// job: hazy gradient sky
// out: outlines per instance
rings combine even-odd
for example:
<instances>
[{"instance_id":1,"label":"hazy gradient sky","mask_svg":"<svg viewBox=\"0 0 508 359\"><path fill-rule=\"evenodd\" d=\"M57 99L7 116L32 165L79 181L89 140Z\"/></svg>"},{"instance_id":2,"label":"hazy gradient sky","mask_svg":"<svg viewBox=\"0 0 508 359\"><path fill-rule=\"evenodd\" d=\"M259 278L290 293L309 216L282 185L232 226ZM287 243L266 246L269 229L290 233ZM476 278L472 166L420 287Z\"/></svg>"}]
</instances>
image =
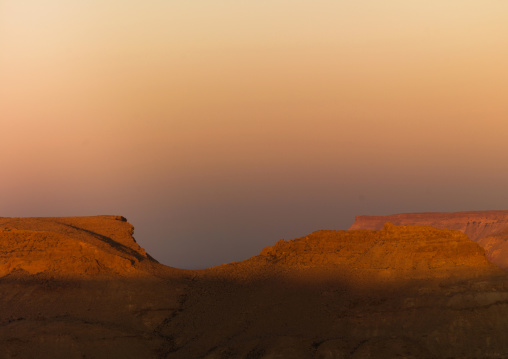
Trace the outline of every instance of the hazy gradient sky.
<instances>
[{"instance_id":1,"label":"hazy gradient sky","mask_svg":"<svg viewBox=\"0 0 508 359\"><path fill-rule=\"evenodd\" d=\"M175 1L161 0L0 0L0 216L58 216L111 214L125 215L136 228L136 240L163 264L185 268L200 268L249 257L281 238L290 239L320 229L347 229L358 214L387 214L404 212L508 209L508 1L429 0L423 1L391 0L244 0Z\"/></svg>"}]
</instances>

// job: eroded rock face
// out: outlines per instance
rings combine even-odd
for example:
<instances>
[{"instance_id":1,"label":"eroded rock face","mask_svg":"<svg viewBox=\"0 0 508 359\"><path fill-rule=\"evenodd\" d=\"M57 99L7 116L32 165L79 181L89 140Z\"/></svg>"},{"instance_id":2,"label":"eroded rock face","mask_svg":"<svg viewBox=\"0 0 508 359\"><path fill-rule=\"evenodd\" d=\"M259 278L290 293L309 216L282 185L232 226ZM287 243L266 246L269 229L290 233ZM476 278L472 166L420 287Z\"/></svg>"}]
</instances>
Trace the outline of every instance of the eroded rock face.
<instances>
[{"instance_id":1,"label":"eroded rock face","mask_svg":"<svg viewBox=\"0 0 508 359\"><path fill-rule=\"evenodd\" d=\"M155 358L162 349L171 345L171 339L161 334L159 329L167 318L173 316L181 307L189 277L185 272L163 266L150 257L133 239L133 227L123 217L113 216L91 217L37 218L0 218L0 358Z\"/></svg>"},{"instance_id":2,"label":"eroded rock face","mask_svg":"<svg viewBox=\"0 0 508 359\"><path fill-rule=\"evenodd\" d=\"M377 230L382 228L387 221L397 225L408 225L429 226L440 228L458 230L464 233L472 240L477 242L485 249L487 257L494 263L504 269L508 269L508 211L470 211L466 212L444 213L418 213L398 214L383 216L357 216L350 230L362 229Z\"/></svg>"},{"instance_id":3,"label":"eroded rock face","mask_svg":"<svg viewBox=\"0 0 508 359\"><path fill-rule=\"evenodd\" d=\"M331 268L336 266L342 270L369 273L373 276L389 276L391 272L396 279L409 279L447 277L451 275L464 275L468 276L485 270L491 271L493 267L489 264L480 246L468 240L467 236L458 231L443 231L430 227L396 226L388 222L381 231L319 231L302 238L289 241L281 241L272 247L265 248L261 254L268 262L275 263L292 268L315 268L322 267Z\"/></svg>"},{"instance_id":4,"label":"eroded rock face","mask_svg":"<svg viewBox=\"0 0 508 359\"><path fill-rule=\"evenodd\" d=\"M102 278L110 276L144 276L163 268L137 244L132 236L134 229L123 217L115 216L97 216L92 217L32 218L0 218L0 277L10 274L23 273L33 275L37 274L57 278L71 278L75 277L92 278Z\"/></svg>"},{"instance_id":5,"label":"eroded rock face","mask_svg":"<svg viewBox=\"0 0 508 359\"><path fill-rule=\"evenodd\" d=\"M250 259L199 271L183 271L164 266L151 259L132 239L132 227L120 217L102 216L81 218L0 219L0 358L249 358L430 358L503 358L508 356L508 344L504 335L508 327L508 274L487 260L482 248L461 232L427 227L384 225L381 230L319 231L289 241L281 240Z\"/></svg>"},{"instance_id":6,"label":"eroded rock face","mask_svg":"<svg viewBox=\"0 0 508 359\"><path fill-rule=\"evenodd\" d=\"M508 345L497 331L508 329L508 322L497 317L508 311L508 274L487 260L482 249L461 232L424 227L386 225L381 231L319 231L298 239L277 242L274 246L265 248L260 255L241 262L224 265L199 272L181 313L164 328L164 332L175 339L175 350L167 354L169 358L390 358L502 357L508 350Z\"/></svg>"}]
</instances>

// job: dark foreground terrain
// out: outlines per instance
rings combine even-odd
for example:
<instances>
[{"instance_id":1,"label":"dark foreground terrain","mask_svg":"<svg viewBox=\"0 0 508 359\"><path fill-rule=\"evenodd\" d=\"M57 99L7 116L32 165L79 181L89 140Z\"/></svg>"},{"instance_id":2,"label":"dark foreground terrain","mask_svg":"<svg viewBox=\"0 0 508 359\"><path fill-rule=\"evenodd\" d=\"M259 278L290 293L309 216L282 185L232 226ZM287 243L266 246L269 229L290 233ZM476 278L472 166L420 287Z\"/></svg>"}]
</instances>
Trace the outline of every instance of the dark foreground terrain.
<instances>
[{"instance_id":1,"label":"dark foreground terrain","mask_svg":"<svg viewBox=\"0 0 508 359\"><path fill-rule=\"evenodd\" d=\"M160 265L133 240L133 228L123 217L99 216L93 217L43 218L0 218L0 358L7 358L375 358L508 358L508 274L486 259L484 250L460 231L427 227L384 225L379 230L319 231L297 239L278 242L251 259L199 271L186 271Z\"/></svg>"}]
</instances>

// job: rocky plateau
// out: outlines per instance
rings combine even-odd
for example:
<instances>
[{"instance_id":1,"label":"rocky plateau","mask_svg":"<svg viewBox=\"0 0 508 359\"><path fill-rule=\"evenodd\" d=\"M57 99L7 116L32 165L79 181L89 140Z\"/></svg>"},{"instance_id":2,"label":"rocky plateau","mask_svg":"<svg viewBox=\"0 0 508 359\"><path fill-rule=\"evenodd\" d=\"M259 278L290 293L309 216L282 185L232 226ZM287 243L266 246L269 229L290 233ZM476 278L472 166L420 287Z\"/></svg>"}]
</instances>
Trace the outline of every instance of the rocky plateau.
<instances>
[{"instance_id":1,"label":"rocky plateau","mask_svg":"<svg viewBox=\"0 0 508 359\"><path fill-rule=\"evenodd\" d=\"M397 225L409 225L430 226L438 228L458 230L464 233L472 240L476 242L485 249L486 254L490 261L505 269L508 269L508 211L468 211L464 212L437 213L416 213L398 214L383 216L357 216L350 230L363 229L378 230L382 228L387 221Z\"/></svg>"},{"instance_id":2,"label":"rocky plateau","mask_svg":"<svg viewBox=\"0 0 508 359\"><path fill-rule=\"evenodd\" d=\"M0 358L244 358L248 359L289 358L506 358L508 352L508 274L489 260L480 244L481 238L504 232L502 228L473 241L468 238L469 233L487 233L486 226L467 232L468 225L450 230L430 226L396 225L396 220L381 224L359 216L353 227L377 227L344 231L317 231L300 238L279 241L250 259L197 271L181 270L159 264L134 241L132 226L121 216L97 216L92 217L36 218L0 218ZM491 211L484 216L493 221Z\"/></svg>"}]
</instances>

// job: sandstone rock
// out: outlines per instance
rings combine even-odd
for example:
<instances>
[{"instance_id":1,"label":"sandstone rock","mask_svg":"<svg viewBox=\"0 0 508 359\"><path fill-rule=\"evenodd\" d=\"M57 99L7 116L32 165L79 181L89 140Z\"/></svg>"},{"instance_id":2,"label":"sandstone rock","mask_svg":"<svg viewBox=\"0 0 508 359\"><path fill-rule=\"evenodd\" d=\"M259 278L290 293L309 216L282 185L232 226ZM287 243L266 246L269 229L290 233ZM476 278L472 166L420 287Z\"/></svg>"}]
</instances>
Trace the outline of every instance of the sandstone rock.
<instances>
[{"instance_id":1,"label":"sandstone rock","mask_svg":"<svg viewBox=\"0 0 508 359\"><path fill-rule=\"evenodd\" d=\"M165 327L164 332L179 343L167 358L207 357L232 358L393 358L503 357L508 351L508 344L504 344L501 333L508 328L503 312L508 314L508 278L506 273L488 261L482 249L461 232L425 227L388 225L379 231L318 231L298 239L277 242L274 246L265 248L259 255L244 261L199 271L182 311Z\"/></svg>"},{"instance_id":2,"label":"sandstone rock","mask_svg":"<svg viewBox=\"0 0 508 359\"><path fill-rule=\"evenodd\" d=\"M165 267L160 265L137 244L132 236L134 230L132 225L127 222L124 217L114 216L98 216L94 217L32 218L0 218L0 276L19 273L44 275L54 278L89 277L128 276L137 276L150 275L158 271L164 271Z\"/></svg>"},{"instance_id":3,"label":"sandstone rock","mask_svg":"<svg viewBox=\"0 0 508 359\"><path fill-rule=\"evenodd\" d=\"M167 318L173 316L180 309L188 280L187 272L163 266L149 256L133 239L133 227L122 216L99 216L93 217L37 218L0 218L0 358L154 358L171 340L160 333L159 329Z\"/></svg>"},{"instance_id":4,"label":"sandstone rock","mask_svg":"<svg viewBox=\"0 0 508 359\"><path fill-rule=\"evenodd\" d=\"M505 269L508 269L508 211L470 211L466 212L444 213L418 213L398 214L383 216L357 216L350 230L362 229L377 230L382 228L387 221L397 225L408 225L431 226L436 228L451 229L458 230L466 234L472 240L477 242L485 249L487 256L492 262Z\"/></svg>"},{"instance_id":5,"label":"sandstone rock","mask_svg":"<svg viewBox=\"0 0 508 359\"><path fill-rule=\"evenodd\" d=\"M0 358L221 358L393 358L503 358L508 356L508 345L504 334L508 329L508 274L488 261L481 247L461 232L427 227L384 225L381 230L319 231L288 241L282 240L248 260L198 271L185 271L164 266L151 259L132 238L132 226L121 217L101 216L80 218L0 219Z\"/></svg>"}]
</instances>

